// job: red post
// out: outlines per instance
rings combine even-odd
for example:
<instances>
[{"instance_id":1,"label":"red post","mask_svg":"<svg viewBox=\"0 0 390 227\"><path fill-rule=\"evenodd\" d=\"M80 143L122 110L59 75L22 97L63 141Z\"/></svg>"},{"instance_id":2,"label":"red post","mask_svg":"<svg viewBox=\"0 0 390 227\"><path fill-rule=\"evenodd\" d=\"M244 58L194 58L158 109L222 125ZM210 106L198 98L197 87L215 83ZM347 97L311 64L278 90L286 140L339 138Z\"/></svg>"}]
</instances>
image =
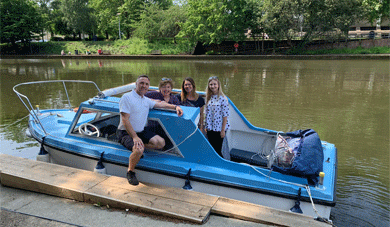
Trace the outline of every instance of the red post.
<instances>
[{"instance_id":1,"label":"red post","mask_svg":"<svg viewBox=\"0 0 390 227\"><path fill-rule=\"evenodd\" d=\"M239 45L240 44L236 43L234 45L235 48L235 52L238 52L238 49Z\"/></svg>"}]
</instances>

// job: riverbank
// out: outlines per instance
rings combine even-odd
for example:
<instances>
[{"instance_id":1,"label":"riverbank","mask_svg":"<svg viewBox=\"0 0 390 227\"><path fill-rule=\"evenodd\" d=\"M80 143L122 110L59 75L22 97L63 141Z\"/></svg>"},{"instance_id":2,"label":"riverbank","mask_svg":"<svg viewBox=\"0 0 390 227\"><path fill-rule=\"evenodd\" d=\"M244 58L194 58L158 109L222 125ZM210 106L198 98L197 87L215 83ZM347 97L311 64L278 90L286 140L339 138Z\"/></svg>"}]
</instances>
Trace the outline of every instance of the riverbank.
<instances>
[{"instance_id":1,"label":"riverbank","mask_svg":"<svg viewBox=\"0 0 390 227\"><path fill-rule=\"evenodd\" d=\"M219 44L212 44L208 45L199 43L195 45L184 39L169 39L150 42L137 38L133 38L126 40L104 41L59 41L18 43L14 45L8 44L0 44L0 55L59 55L62 53L74 55L77 54L85 55L87 53L94 54L103 53L106 55L123 55L127 56L152 55L182 55L186 56L191 54L200 55L225 56L240 55L256 56L281 55L293 56L296 55L353 55L390 54L390 39L375 39L371 40L365 39L342 40L331 42L328 40L318 40L309 44L303 49L299 51L293 49L283 41L277 42L270 40L266 40L261 43L252 41L240 42L236 51L234 47L236 42L232 41L225 41Z\"/></svg>"},{"instance_id":2,"label":"riverbank","mask_svg":"<svg viewBox=\"0 0 390 227\"><path fill-rule=\"evenodd\" d=\"M1 55L0 59L125 59L154 60L152 59L160 60L164 59L171 60L266 60L275 59L298 60L352 60L356 59L361 60L390 60L390 54L338 54L316 55L113 55L107 55L89 54L91 55L81 54L75 55L74 53L69 55Z\"/></svg>"}]
</instances>

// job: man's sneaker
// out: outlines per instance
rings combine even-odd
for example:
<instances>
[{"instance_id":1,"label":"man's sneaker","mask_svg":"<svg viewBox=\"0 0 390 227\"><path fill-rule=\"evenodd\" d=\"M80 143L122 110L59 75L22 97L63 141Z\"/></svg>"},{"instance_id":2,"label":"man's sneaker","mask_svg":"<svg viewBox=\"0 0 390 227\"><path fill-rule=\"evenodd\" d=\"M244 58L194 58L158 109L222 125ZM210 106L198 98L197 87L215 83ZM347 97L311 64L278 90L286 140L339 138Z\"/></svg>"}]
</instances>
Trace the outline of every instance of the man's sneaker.
<instances>
[{"instance_id":1,"label":"man's sneaker","mask_svg":"<svg viewBox=\"0 0 390 227\"><path fill-rule=\"evenodd\" d=\"M127 179L129 183L130 184L135 186L139 184L139 182L136 177L135 172L129 171L127 173Z\"/></svg>"}]
</instances>

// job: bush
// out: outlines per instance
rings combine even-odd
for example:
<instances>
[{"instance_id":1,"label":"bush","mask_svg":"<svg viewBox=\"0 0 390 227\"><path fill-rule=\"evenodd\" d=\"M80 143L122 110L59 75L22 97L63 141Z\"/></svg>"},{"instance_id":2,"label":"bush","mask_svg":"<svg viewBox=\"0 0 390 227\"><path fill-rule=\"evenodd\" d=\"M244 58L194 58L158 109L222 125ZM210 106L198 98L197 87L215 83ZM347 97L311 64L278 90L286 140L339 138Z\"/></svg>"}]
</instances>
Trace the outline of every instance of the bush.
<instances>
[{"instance_id":1,"label":"bush","mask_svg":"<svg viewBox=\"0 0 390 227\"><path fill-rule=\"evenodd\" d=\"M130 38L132 39L124 40L115 40L113 49L115 54L119 54L134 55L148 54L151 50L148 46L148 44L147 40L138 38Z\"/></svg>"},{"instance_id":2,"label":"bush","mask_svg":"<svg viewBox=\"0 0 390 227\"><path fill-rule=\"evenodd\" d=\"M64 41L80 41L80 39L78 37L74 38L72 37L74 36L65 36L64 39Z\"/></svg>"},{"instance_id":3,"label":"bush","mask_svg":"<svg viewBox=\"0 0 390 227\"><path fill-rule=\"evenodd\" d=\"M64 38L60 37L56 37L54 36L50 38L50 41L64 41Z\"/></svg>"}]
</instances>

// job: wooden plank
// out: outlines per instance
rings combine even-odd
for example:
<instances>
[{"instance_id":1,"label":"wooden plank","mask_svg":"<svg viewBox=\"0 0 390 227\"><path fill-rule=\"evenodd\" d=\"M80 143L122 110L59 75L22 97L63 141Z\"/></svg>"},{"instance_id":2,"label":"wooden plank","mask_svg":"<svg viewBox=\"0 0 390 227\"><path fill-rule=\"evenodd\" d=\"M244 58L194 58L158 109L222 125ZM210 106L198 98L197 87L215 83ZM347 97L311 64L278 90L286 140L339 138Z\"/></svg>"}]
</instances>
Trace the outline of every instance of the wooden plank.
<instances>
[{"instance_id":1,"label":"wooden plank","mask_svg":"<svg viewBox=\"0 0 390 227\"><path fill-rule=\"evenodd\" d=\"M31 180L27 178L13 175L14 174L9 174L2 171L1 176L2 179L1 184L5 186L22 189L56 196L71 199L84 202L83 191L73 189L65 187L59 187L54 185L48 184L44 182L35 180Z\"/></svg>"},{"instance_id":2,"label":"wooden plank","mask_svg":"<svg viewBox=\"0 0 390 227\"><path fill-rule=\"evenodd\" d=\"M193 201L191 202L179 200L181 198L174 199L174 195L170 196L160 196L162 190L157 188L157 193L153 194L154 189L141 183L137 186L132 186L128 184L127 179L116 177L111 177L108 181L95 186L84 193L85 202L99 203L103 205L107 204L113 207L128 209L135 209L165 215L198 223L204 223L209 216L211 208L211 206L206 206L197 204ZM116 184L112 185L106 183L115 178ZM149 193L142 193L143 189ZM121 180L123 184L119 184Z\"/></svg>"},{"instance_id":3,"label":"wooden plank","mask_svg":"<svg viewBox=\"0 0 390 227\"><path fill-rule=\"evenodd\" d=\"M18 188L52 195L72 199L79 201L84 201L83 192L107 179L109 176L94 173L90 171L82 170L64 166L21 158L3 154L0 156L1 176L1 184L6 186Z\"/></svg>"},{"instance_id":4,"label":"wooden plank","mask_svg":"<svg viewBox=\"0 0 390 227\"><path fill-rule=\"evenodd\" d=\"M3 185L57 196L76 200L96 203L107 204L112 207L137 209L148 212L162 214L198 223L204 223L209 216L211 208L219 197L209 196L196 192L192 192L181 189L171 188L162 186L141 184L137 186L128 185L127 179L119 177L103 175L79 169L48 163L35 161L7 155L0 155L0 164L1 168L0 177Z\"/></svg>"},{"instance_id":5,"label":"wooden plank","mask_svg":"<svg viewBox=\"0 0 390 227\"><path fill-rule=\"evenodd\" d=\"M216 203L212 208L211 212L213 213L235 218L259 223L272 225L283 226L299 227L304 226L309 226L328 227L331 225L321 222L315 220L311 217L299 214L275 209L263 206L240 201L222 197L220 197Z\"/></svg>"},{"instance_id":6,"label":"wooden plank","mask_svg":"<svg viewBox=\"0 0 390 227\"><path fill-rule=\"evenodd\" d=\"M148 194L165 198L178 200L190 203L211 207L215 204L218 199L218 196L215 196L193 191L185 190L181 188L177 188L148 183L141 183L138 186L134 187L128 184L127 180L123 178L119 177L111 176L110 178L100 184L100 185L104 185L108 187L115 186L116 188L120 188L130 190L137 192L141 192L145 194Z\"/></svg>"}]
</instances>

